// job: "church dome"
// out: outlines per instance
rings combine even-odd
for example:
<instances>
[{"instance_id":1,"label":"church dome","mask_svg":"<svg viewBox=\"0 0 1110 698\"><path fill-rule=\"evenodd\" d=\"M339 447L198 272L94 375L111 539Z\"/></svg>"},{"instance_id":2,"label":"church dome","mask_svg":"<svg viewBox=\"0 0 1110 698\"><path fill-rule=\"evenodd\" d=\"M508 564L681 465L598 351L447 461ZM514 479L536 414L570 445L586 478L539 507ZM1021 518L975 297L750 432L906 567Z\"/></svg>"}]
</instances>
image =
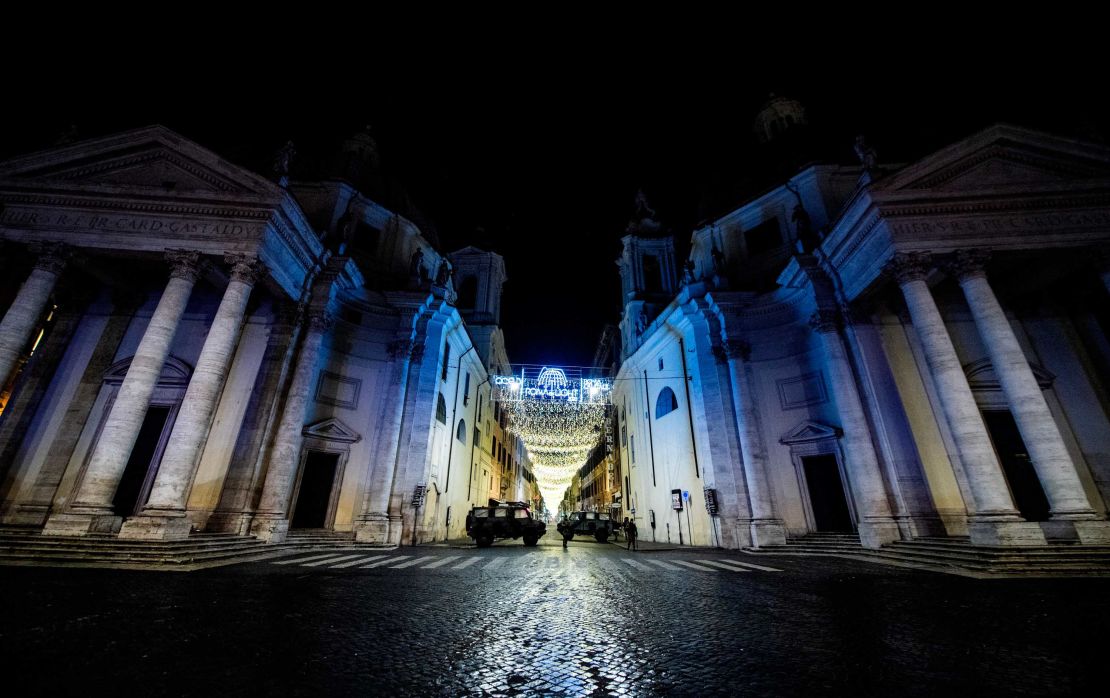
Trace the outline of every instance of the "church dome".
<instances>
[{"instance_id":1,"label":"church dome","mask_svg":"<svg viewBox=\"0 0 1110 698\"><path fill-rule=\"evenodd\" d=\"M754 119L753 129L758 139L765 144L793 127L806 124L805 107L797 100L772 94Z\"/></svg>"}]
</instances>

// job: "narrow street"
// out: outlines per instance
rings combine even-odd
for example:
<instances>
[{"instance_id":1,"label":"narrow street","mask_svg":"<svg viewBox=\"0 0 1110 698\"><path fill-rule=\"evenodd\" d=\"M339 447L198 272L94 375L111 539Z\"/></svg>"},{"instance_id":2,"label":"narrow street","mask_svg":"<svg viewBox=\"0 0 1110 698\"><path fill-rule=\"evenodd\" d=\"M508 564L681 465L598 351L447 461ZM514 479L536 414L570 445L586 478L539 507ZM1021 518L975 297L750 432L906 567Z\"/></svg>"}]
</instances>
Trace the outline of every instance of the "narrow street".
<instances>
[{"instance_id":1,"label":"narrow street","mask_svg":"<svg viewBox=\"0 0 1110 698\"><path fill-rule=\"evenodd\" d=\"M128 694L159 695L833 695L934 695L942 693L989 695L1070 695L1094 689L1110 603L1106 580L975 580L827 558L773 557L709 550L626 552L623 545L576 540L565 551L556 537L547 536L536 549L507 540L487 549L439 544L391 551L300 551L272 559L191 573L159 573L7 567L0 578L0 592L7 601L0 625L0 651L16 695Z\"/></svg>"}]
</instances>

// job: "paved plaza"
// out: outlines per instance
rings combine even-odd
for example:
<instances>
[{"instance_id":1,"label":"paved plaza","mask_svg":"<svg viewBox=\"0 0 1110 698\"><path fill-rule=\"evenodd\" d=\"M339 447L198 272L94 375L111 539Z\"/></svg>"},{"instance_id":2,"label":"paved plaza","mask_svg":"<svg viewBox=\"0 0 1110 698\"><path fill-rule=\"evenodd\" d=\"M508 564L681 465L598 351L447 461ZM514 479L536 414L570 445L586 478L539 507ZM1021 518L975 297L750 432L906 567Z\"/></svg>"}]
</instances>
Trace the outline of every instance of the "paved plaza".
<instances>
[{"instance_id":1,"label":"paved plaza","mask_svg":"<svg viewBox=\"0 0 1110 698\"><path fill-rule=\"evenodd\" d=\"M291 551L273 559L190 573L173 573L8 567L0 575L6 610L0 623L0 652L15 695L975 695L1075 695L1096 690L1110 610L1110 581L1098 579L978 580L827 558L767 557L703 550L628 553L620 545L575 541L566 551L553 539L533 549L509 541L484 550L455 545L380 550Z\"/></svg>"}]
</instances>

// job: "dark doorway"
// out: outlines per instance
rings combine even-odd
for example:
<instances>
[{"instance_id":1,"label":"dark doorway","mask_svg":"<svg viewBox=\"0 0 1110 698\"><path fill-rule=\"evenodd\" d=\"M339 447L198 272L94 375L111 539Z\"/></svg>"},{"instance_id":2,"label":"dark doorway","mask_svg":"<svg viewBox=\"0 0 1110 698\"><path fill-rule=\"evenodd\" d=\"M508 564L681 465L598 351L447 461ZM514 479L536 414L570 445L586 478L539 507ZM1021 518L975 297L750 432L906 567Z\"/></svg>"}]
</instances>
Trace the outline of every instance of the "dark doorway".
<instances>
[{"instance_id":1,"label":"dark doorway","mask_svg":"<svg viewBox=\"0 0 1110 698\"><path fill-rule=\"evenodd\" d=\"M854 530L836 457L831 454L803 457L802 462L817 532L853 532Z\"/></svg>"},{"instance_id":2,"label":"dark doorway","mask_svg":"<svg viewBox=\"0 0 1110 698\"><path fill-rule=\"evenodd\" d=\"M983 417L1013 497L1015 505L1023 517L1029 521L1044 521L1049 519L1049 504L1011 412L1004 410L998 411L983 411Z\"/></svg>"},{"instance_id":3,"label":"dark doorway","mask_svg":"<svg viewBox=\"0 0 1110 698\"><path fill-rule=\"evenodd\" d=\"M325 528L333 486L339 458L339 454L316 451L308 451L292 521L291 528Z\"/></svg>"},{"instance_id":4,"label":"dark doorway","mask_svg":"<svg viewBox=\"0 0 1110 698\"><path fill-rule=\"evenodd\" d=\"M156 470L154 460L171 408L164 406L150 406L148 410L113 499L113 508L117 516L131 516L137 513L145 501Z\"/></svg>"}]
</instances>

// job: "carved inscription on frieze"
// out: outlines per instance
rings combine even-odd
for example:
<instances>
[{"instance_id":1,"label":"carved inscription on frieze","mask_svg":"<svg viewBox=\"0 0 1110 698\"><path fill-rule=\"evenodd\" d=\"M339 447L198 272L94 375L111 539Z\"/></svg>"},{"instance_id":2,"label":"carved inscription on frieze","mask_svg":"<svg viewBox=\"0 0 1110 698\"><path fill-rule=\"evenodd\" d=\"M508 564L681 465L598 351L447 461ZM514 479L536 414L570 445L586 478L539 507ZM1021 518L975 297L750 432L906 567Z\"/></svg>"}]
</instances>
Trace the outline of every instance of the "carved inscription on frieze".
<instances>
[{"instance_id":1,"label":"carved inscription on frieze","mask_svg":"<svg viewBox=\"0 0 1110 698\"><path fill-rule=\"evenodd\" d=\"M1022 231L1040 231L1064 228L1104 227L1110 224L1110 214L1102 211L1078 211L1080 212L1015 214L995 217L979 217L948 220L892 221L891 228L896 235L955 235L1003 233Z\"/></svg>"},{"instance_id":2,"label":"carved inscription on frieze","mask_svg":"<svg viewBox=\"0 0 1110 698\"><path fill-rule=\"evenodd\" d=\"M124 214L102 213L64 213L14 208L6 208L0 216L0 225L59 231L70 230L182 236L251 236L259 234L262 228L260 224L223 220L192 220Z\"/></svg>"}]
</instances>

